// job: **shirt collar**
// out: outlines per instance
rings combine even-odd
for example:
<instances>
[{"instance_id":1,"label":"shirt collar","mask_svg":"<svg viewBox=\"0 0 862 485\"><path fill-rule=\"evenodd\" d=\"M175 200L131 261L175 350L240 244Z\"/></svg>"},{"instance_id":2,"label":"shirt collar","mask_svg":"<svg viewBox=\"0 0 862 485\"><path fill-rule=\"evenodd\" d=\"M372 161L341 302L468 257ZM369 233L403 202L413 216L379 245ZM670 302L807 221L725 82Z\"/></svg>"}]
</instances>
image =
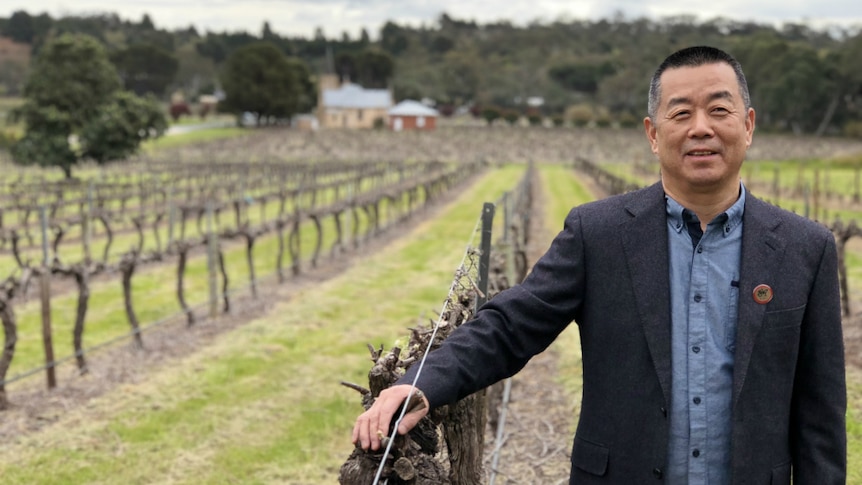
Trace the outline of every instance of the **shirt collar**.
<instances>
[{"instance_id":1,"label":"shirt collar","mask_svg":"<svg viewBox=\"0 0 862 485\"><path fill-rule=\"evenodd\" d=\"M714 223L718 223L722 224L722 234L725 236L729 235L733 229L741 224L744 210L746 190L744 184L740 181L740 189L739 196L735 203L723 213L718 215L710 224ZM682 231L685 227L686 220L683 214L685 208L670 196L665 193L667 217L672 229L678 233Z\"/></svg>"}]
</instances>

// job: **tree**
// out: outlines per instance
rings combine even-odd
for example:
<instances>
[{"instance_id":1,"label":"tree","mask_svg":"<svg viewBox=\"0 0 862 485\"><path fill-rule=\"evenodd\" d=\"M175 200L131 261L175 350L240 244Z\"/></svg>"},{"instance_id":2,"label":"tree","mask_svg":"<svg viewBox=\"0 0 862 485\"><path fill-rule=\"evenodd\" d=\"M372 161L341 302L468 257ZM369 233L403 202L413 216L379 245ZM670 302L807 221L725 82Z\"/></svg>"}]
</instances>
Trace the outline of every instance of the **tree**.
<instances>
[{"instance_id":1,"label":"tree","mask_svg":"<svg viewBox=\"0 0 862 485\"><path fill-rule=\"evenodd\" d=\"M391 21L387 21L385 25L382 27L380 35L380 43L383 49L396 56L400 54L406 50L409 44L409 42L405 34L404 29Z\"/></svg>"},{"instance_id":2,"label":"tree","mask_svg":"<svg viewBox=\"0 0 862 485\"><path fill-rule=\"evenodd\" d=\"M476 98L481 84L479 68L474 52L455 50L446 54L439 70L444 95L449 99L454 100L457 105Z\"/></svg>"},{"instance_id":3,"label":"tree","mask_svg":"<svg viewBox=\"0 0 862 485\"><path fill-rule=\"evenodd\" d=\"M575 62L556 65L551 67L548 72L549 76L563 87L572 90L592 94L596 93L600 82L604 78L615 73L615 68L609 61L599 63L591 62Z\"/></svg>"},{"instance_id":4,"label":"tree","mask_svg":"<svg viewBox=\"0 0 862 485\"><path fill-rule=\"evenodd\" d=\"M100 164L125 158L135 153L141 142L161 135L167 126L164 115L157 100L152 97L140 97L128 91L119 91L114 94L109 102L100 109L99 115L87 122L82 128L79 134L81 156L95 161Z\"/></svg>"},{"instance_id":5,"label":"tree","mask_svg":"<svg viewBox=\"0 0 862 485\"><path fill-rule=\"evenodd\" d=\"M179 68L179 62L176 56L162 48L151 44L135 44L113 54L110 59L116 67L126 89L130 89L139 95L150 93L160 97L173 81Z\"/></svg>"},{"instance_id":6,"label":"tree","mask_svg":"<svg viewBox=\"0 0 862 485\"><path fill-rule=\"evenodd\" d=\"M9 19L8 25L5 33L16 42L31 44L33 41L36 33L32 17L25 11L15 11Z\"/></svg>"},{"instance_id":7,"label":"tree","mask_svg":"<svg viewBox=\"0 0 862 485\"><path fill-rule=\"evenodd\" d=\"M196 49L201 56L209 58L217 65L222 63L227 57L227 47L223 39L212 33L208 32L204 39L196 44Z\"/></svg>"},{"instance_id":8,"label":"tree","mask_svg":"<svg viewBox=\"0 0 862 485\"><path fill-rule=\"evenodd\" d=\"M394 62L390 56L377 50L369 49L359 54L357 62L358 66L358 80L361 85L366 88L386 88L394 72Z\"/></svg>"},{"instance_id":9,"label":"tree","mask_svg":"<svg viewBox=\"0 0 862 485\"><path fill-rule=\"evenodd\" d=\"M288 57L287 60L293 70L294 70L298 84L298 97L296 106L297 112L302 113L309 112L313 109L317 102L317 88L315 83L312 79L311 71L306 63L299 59L294 57Z\"/></svg>"},{"instance_id":10,"label":"tree","mask_svg":"<svg viewBox=\"0 0 862 485\"><path fill-rule=\"evenodd\" d=\"M258 42L238 48L228 57L220 77L227 98L220 104L220 109L238 116L247 111L255 115L258 125L281 118L288 118L299 111L306 92L303 77L307 80L308 71L295 62L291 61L271 42Z\"/></svg>"},{"instance_id":11,"label":"tree","mask_svg":"<svg viewBox=\"0 0 862 485\"><path fill-rule=\"evenodd\" d=\"M25 122L25 135L12 148L13 159L19 164L28 165L55 166L62 169L67 178L71 177L71 168L82 160L91 159L101 164L126 157L135 152L142 140L160 135L166 127L166 122L157 101L150 99L141 99L131 93L121 91L119 78L102 45L91 36L66 34L47 43L35 61L31 74L24 88L24 104L12 111L13 120ZM74 136L76 143L70 143Z\"/></svg>"}]
</instances>

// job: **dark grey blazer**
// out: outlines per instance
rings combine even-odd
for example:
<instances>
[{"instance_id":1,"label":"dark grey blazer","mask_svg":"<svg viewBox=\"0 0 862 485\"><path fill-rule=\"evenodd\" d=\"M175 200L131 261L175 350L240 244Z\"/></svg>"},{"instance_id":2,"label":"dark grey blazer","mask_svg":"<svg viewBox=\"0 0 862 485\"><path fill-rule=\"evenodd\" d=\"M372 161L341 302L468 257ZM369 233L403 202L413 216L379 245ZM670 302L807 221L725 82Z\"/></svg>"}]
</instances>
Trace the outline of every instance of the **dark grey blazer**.
<instances>
[{"instance_id":1,"label":"dark grey blazer","mask_svg":"<svg viewBox=\"0 0 862 485\"><path fill-rule=\"evenodd\" d=\"M432 407L447 404L518 372L532 356L544 350L573 319L579 326L583 360L583 394L580 418L573 446L571 483L617 484L660 483L666 461L668 437L667 407L671 400L671 345L666 204L660 183L644 189L576 207L569 213L563 230L523 283L499 294L479 310L477 317L454 332L441 348L431 353L417 384L427 395ZM846 454L844 361L835 242L828 228L765 203L748 194L744 211L738 321L733 393L732 474L734 484L789 484L792 474L795 485L845 483ZM751 293L760 283L771 286L774 297L768 304L758 304ZM417 365L400 382L411 382Z\"/></svg>"}]
</instances>

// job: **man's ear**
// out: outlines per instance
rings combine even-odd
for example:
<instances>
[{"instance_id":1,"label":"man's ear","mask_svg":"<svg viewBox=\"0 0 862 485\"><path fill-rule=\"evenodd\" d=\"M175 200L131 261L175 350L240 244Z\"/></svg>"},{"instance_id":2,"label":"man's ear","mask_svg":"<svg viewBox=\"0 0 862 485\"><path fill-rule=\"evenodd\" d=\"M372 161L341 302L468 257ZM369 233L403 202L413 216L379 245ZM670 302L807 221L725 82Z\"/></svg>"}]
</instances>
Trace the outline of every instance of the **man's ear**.
<instances>
[{"instance_id":1,"label":"man's ear","mask_svg":"<svg viewBox=\"0 0 862 485\"><path fill-rule=\"evenodd\" d=\"M645 117L643 121L644 125L645 132L651 146L652 151L654 154L658 154L657 137L657 132L656 127L650 117Z\"/></svg>"},{"instance_id":2,"label":"man's ear","mask_svg":"<svg viewBox=\"0 0 862 485\"><path fill-rule=\"evenodd\" d=\"M747 114L745 121L745 126L747 134L747 142L746 146L750 147L753 139L753 135L755 128L755 111L753 108L749 108L746 114Z\"/></svg>"}]
</instances>

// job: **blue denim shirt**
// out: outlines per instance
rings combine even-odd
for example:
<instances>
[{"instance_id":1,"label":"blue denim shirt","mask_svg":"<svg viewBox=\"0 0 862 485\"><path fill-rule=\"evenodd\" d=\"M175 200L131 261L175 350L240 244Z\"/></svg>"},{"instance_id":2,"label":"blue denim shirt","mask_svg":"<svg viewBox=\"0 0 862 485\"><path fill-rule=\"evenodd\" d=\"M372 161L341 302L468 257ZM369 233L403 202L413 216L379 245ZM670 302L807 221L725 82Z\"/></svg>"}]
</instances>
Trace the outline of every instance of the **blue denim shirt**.
<instances>
[{"instance_id":1,"label":"blue denim shirt","mask_svg":"<svg viewBox=\"0 0 862 485\"><path fill-rule=\"evenodd\" d=\"M739 292L738 288L745 189L740 183L740 196L734 205L711 221L698 241L700 231L698 218L670 197L666 197L670 262L672 373L667 483L672 485L693 484L730 485L732 387L737 315Z\"/></svg>"}]
</instances>

